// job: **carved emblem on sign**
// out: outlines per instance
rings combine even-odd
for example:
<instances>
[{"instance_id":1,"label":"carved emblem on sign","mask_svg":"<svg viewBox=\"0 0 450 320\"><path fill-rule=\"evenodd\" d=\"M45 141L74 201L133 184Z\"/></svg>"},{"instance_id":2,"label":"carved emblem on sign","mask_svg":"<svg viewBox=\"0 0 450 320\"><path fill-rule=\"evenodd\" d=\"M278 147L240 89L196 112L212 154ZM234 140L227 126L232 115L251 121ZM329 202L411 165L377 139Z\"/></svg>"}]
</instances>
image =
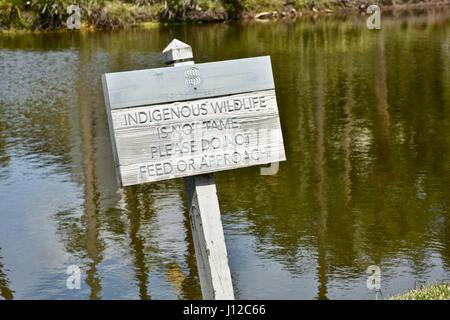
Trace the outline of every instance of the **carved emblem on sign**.
<instances>
[{"instance_id":1,"label":"carved emblem on sign","mask_svg":"<svg viewBox=\"0 0 450 320\"><path fill-rule=\"evenodd\" d=\"M200 84L201 82L200 72L198 68L193 67L191 68L186 70L185 73L185 77L186 81L189 85L194 86Z\"/></svg>"}]
</instances>

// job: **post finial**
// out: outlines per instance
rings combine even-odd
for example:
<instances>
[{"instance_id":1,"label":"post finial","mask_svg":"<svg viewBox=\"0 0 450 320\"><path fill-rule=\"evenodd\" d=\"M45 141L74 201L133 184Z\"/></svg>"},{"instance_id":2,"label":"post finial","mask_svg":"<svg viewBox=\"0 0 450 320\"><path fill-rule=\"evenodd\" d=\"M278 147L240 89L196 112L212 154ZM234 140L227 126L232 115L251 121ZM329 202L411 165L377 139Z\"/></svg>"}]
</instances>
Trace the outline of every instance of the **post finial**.
<instances>
[{"instance_id":1,"label":"post finial","mask_svg":"<svg viewBox=\"0 0 450 320\"><path fill-rule=\"evenodd\" d=\"M173 39L167 47L162 51L164 62L167 64L172 64L175 62L187 61L193 59L193 54L191 46L176 39Z\"/></svg>"}]
</instances>

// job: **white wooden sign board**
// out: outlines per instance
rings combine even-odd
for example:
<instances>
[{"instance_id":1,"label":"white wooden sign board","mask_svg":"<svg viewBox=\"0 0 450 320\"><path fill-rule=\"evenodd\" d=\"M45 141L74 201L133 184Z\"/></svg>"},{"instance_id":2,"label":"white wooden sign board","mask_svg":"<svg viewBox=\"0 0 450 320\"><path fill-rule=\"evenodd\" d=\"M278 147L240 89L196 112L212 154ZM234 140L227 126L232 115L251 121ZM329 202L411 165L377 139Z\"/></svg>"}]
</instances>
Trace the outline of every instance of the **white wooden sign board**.
<instances>
[{"instance_id":1,"label":"white wooden sign board","mask_svg":"<svg viewBox=\"0 0 450 320\"><path fill-rule=\"evenodd\" d=\"M256 165L266 164L285 160L285 154L272 73L270 56L252 58L125 72L104 74L102 79L115 162L120 185L124 186L201 174Z\"/></svg>"}]
</instances>

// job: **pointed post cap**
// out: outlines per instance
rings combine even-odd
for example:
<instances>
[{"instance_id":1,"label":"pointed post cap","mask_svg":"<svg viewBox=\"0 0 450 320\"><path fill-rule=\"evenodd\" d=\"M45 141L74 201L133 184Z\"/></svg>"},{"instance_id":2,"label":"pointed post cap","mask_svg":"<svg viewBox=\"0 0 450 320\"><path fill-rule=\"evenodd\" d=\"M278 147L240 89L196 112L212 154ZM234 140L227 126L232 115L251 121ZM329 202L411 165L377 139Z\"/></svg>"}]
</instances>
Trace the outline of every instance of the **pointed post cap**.
<instances>
[{"instance_id":1,"label":"pointed post cap","mask_svg":"<svg viewBox=\"0 0 450 320\"><path fill-rule=\"evenodd\" d=\"M166 64L170 64L174 62L192 60L193 58L193 54L191 46L176 39L173 39L167 47L162 51L163 57L163 59Z\"/></svg>"}]
</instances>

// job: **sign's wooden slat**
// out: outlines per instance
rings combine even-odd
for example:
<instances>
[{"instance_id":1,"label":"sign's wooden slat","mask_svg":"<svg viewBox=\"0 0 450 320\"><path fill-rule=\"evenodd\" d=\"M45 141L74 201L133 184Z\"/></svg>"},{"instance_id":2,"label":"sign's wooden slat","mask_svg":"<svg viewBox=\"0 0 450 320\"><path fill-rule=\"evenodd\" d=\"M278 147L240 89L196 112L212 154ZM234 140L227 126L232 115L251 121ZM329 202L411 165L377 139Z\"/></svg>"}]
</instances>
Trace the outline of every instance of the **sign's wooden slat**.
<instances>
[{"instance_id":1,"label":"sign's wooden slat","mask_svg":"<svg viewBox=\"0 0 450 320\"><path fill-rule=\"evenodd\" d=\"M259 57L189 65L123 72L103 74L103 81L107 83L109 104L111 110L116 109L177 101L181 101L248 92L262 90L274 89L274 85L270 60L269 56Z\"/></svg>"}]
</instances>

